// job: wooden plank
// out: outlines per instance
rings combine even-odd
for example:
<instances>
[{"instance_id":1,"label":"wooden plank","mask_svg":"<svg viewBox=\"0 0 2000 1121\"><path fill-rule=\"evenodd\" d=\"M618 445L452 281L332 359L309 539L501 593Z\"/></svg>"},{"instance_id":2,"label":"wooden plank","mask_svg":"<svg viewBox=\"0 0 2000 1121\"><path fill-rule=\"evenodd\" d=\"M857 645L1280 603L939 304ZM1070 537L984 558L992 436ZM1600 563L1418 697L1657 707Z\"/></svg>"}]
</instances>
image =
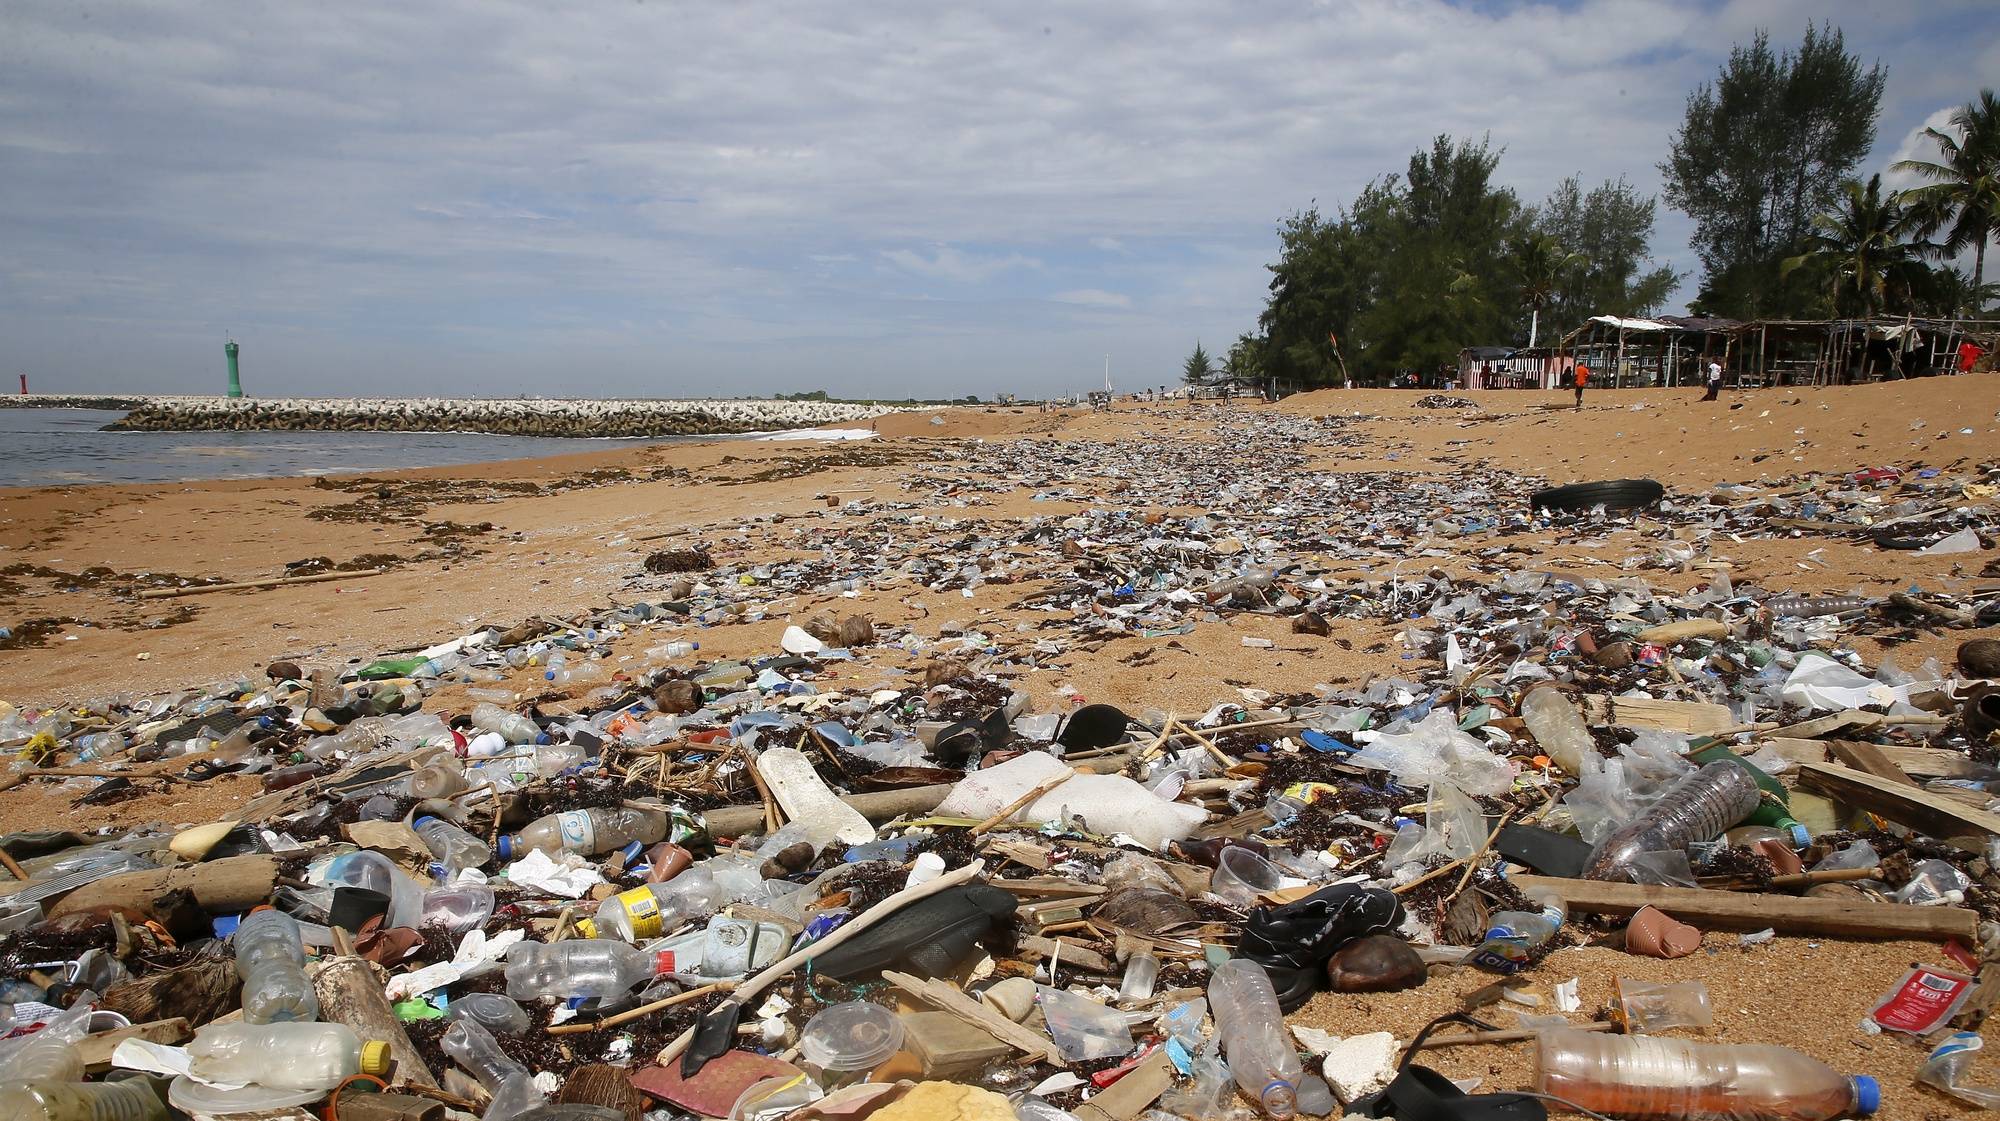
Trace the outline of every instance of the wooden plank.
<instances>
[{"instance_id":1,"label":"wooden plank","mask_svg":"<svg viewBox=\"0 0 2000 1121\"><path fill-rule=\"evenodd\" d=\"M1831 764L1810 763L1799 766L1798 782L1801 787L1876 814L1940 840L1969 836L1984 837L2000 836L2000 816L1976 807L1962 804L1955 799L1847 767Z\"/></svg>"},{"instance_id":2,"label":"wooden plank","mask_svg":"<svg viewBox=\"0 0 2000 1121\"><path fill-rule=\"evenodd\" d=\"M1023 1053L1060 1067L1066 1065L1056 1053L1051 1040L1009 1019L950 984L932 979L924 979L885 969L880 976L901 990L984 1030Z\"/></svg>"},{"instance_id":3,"label":"wooden plank","mask_svg":"<svg viewBox=\"0 0 2000 1121\"><path fill-rule=\"evenodd\" d=\"M1105 895L1108 890L1101 885L1090 884L1079 880L1060 877L1027 877L1016 879L992 879L990 885L1020 896L1041 897L1069 897L1086 896L1093 897Z\"/></svg>"},{"instance_id":4,"label":"wooden plank","mask_svg":"<svg viewBox=\"0 0 2000 1121\"><path fill-rule=\"evenodd\" d=\"M1726 706L1717 704L1591 695L1583 698L1583 711L1587 724L1605 725L1635 730L1656 730L1692 735L1707 735L1738 727L1735 718Z\"/></svg>"},{"instance_id":5,"label":"wooden plank","mask_svg":"<svg viewBox=\"0 0 2000 1121\"><path fill-rule=\"evenodd\" d=\"M76 1047L88 1073L101 1074L112 1067L111 1056L118 1044L128 1039L139 1039L154 1043L170 1045L179 1045L191 1039L194 1033L189 1021L181 1016L92 1034L77 1042Z\"/></svg>"},{"instance_id":6,"label":"wooden plank","mask_svg":"<svg viewBox=\"0 0 2000 1121\"><path fill-rule=\"evenodd\" d=\"M1877 745L1860 741L1834 740L1827 743L1827 750L1839 763L1897 784L1915 787L1920 785L1899 767L1887 758Z\"/></svg>"},{"instance_id":7,"label":"wooden plank","mask_svg":"<svg viewBox=\"0 0 2000 1121\"><path fill-rule=\"evenodd\" d=\"M1704 930L1754 931L1770 928L1784 934L1806 934L1865 939L1970 939L1976 936L1978 917L1974 911L1955 907L1926 907L1814 897L1796 897L1520 875L1509 880L1525 892L1541 887L1562 896L1571 912L1627 916L1648 905Z\"/></svg>"},{"instance_id":8,"label":"wooden plank","mask_svg":"<svg viewBox=\"0 0 2000 1121\"><path fill-rule=\"evenodd\" d=\"M1955 778L1971 774L1975 766L1964 753L1950 749L1888 744L1865 744L1908 776ZM1832 745L1851 741L1787 738L1759 739L1757 747L1771 749L1795 764L1828 762Z\"/></svg>"},{"instance_id":9,"label":"wooden plank","mask_svg":"<svg viewBox=\"0 0 2000 1121\"><path fill-rule=\"evenodd\" d=\"M1032 960L1044 960L1054 957L1062 963L1095 973L1110 973L1114 967L1113 961L1098 952L1078 944L1072 940L1024 934L1016 944L1022 957Z\"/></svg>"}]
</instances>

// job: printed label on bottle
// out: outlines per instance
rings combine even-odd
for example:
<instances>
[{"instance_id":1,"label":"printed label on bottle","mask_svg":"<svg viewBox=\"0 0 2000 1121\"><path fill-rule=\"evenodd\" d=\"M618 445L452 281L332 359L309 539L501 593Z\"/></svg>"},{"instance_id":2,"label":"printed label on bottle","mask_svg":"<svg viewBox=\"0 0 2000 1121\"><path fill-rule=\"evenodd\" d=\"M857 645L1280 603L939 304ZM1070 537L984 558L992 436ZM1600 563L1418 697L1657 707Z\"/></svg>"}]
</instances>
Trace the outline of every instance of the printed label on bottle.
<instances>
[{"instance_id":1,"label":"printed label on bottle","mask_svg":"<svg viewBox=\"0 0 2000 1121\"><path fill-rule=\"evenodd\" d=\"M627 917L635 940L657 937L662 933L663 924L660 913L659 901L649 888L641 887L621 893L616 898Z\"/></svg>"},{"instance_id":2,"label":"printed label on bottle","mask_svg":"<svg viewBox=\"0 0 2000 1121\"><path fill-rule=\"evenodd\" d=\"M594 853L594 824L588 811L579 810L562 812L557 815L557 823L565 849L586 853Z\"/></svg>"}]
</instances>

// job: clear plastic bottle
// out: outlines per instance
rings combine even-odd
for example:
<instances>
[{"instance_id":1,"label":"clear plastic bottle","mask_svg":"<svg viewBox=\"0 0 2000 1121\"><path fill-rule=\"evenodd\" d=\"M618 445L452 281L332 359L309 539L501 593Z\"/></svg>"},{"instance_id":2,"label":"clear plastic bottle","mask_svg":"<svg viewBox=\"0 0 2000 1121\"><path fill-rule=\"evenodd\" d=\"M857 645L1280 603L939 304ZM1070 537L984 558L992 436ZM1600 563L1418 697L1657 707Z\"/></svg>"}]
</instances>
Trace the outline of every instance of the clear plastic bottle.
<instances>
[{"instance_id":1,"label":"clear plastic bottle","mask_svg":"<svg viewBox=\"0 0 2000 1121\"><path fill-rule=\"evenodd\" d=\"M694 677L695 683L705 689L717 689L749 681L754 675L748 667L740 663L723 663L712 667Z\"/></svg>"},{"instance_id":2,"label":"clear plastic bottle","mask_svg":"<svg viewBox=\"0 0 2000 1121\"><path fill-rule=\"evenodd\" d=\"M600 807L547 815L532 822L517 834L504 835L500 838L499 855L502 859L517 859L531 850L553 853L567 851L587 856L622 848L635 841L649 845L665 838L669 822L667 815L656 811Z\"/></svg>"},{"instance_id":3,"label":"clear plastic bottle","mask_svg":"<svg viewBox=\"0 0 2000 1121\"><path fill-rule=\"evenodd\" d=\"M658 937L677 929L695 918L712 913L725 902L708 869L697 865L666 882L648 883L604 900L584 933L590 937L617 938L627 943Z\"/></svg>"},{"instance_id":4,"label":"clear plastic bottle","mask_svg":"<svg viewBox=\"0 0 2000 1121\"><path fill-rule=\"evenodd\" d=\"M272 909L261 909L244 916L232 938L238 973L242 980L242 1004L245 1022L255 1025L316 1020L320 1008L312 985L302 968L305 957L299 927L291 916Z\"/></svg>"},{"instance_id":5,"label":"clear plastic bottle","mask_svg":"<svg viewBox=\"0 0 2000 1121\"><path fill-rule=\"evenodd\" d=\"M1879 1087L1871 1077L1843 1075L1804 1054L1776 1045L1705 1044L1681 1039L1550 1030L1537 1041L1536 1090L1601 1113L1628 1119L1726 1118L1732 1121L1825 1121L1854 1114L1871 1114L1879 1105Z\"/></svg>"},{"instance_id":6,"label":"clear plastic bottle","mask_svg":"<svg viewBox=\"0 0 2000 1121\"><path fill-rule=\"evenodd\" d=\"M580 939L549 943L520 943L508 951L505 971L508 995L518 999L585 997L600 998L622 995L634 986L672 967L672 954L647 953L625 943L601 939Z\"/></svg>"},{"instance_id":7,"label":"clear plastic bottle","mask_svg":"<svg viewBox=\"0 0 2000 1121\"><path fill-rule=\"evenodd\" d=\"M336 1023L211 1024L199 1030L187 1048L193 1073L204 1079L220 1082L253 1083L270 1088L305 1090L331 1089L356 1073L381 1074L388 1070L389 1051L384 1041L363 1041L350 1027Z\"/></svg>"},{"instance_id":8,"label":"clear plastic bottle","mask_svg":"<svg viewBox=\"0 0 2000 1121\"><path fill-rule=\"evenodd\" d=\"M664 650L665 658L672 659L683 657L699 649L699 643L680 640L672 640L665 644Z\"/></svg>"},{"instance_id":9,"label":"clear plastic bottle","mask_svg":"<svg viewBox=\"0 0 2000 1121\"><path fill-rule=\"evenodd\" d=\"M29 1035L0 1041L0 1082L80 1082L84 1078L85 1066L76 1044L86 1036L94 1000L81 1000L68 1011L51 1019L39 1030Z\"/></svg>"},{"instance_id":10,"label":"clear plastic bottle","mask_svg":"<svg viewBox=\"0 0 2000 1121\"><path fill-rule=\"evenodd\" d=\"M481 702L473 709L470 718L476 729L498 733L510 743L517 744L533 743L542 735L540 728L528 717L505 710L490 702Z\"/></svg>"},{"instance_id":11,"label":"clear plastic bottle","mask_svg":"<svg viewBox=\"0 0 2000 1121\"><path fill-rule=\"evenodd\" d=\"M461 869L482 867L492 859L492 850L477 837L449 822L432 816L422 816L413 821L413 829L424 841L438 861L455 875Z\"/></svg>"},{"instance_id":12,"label":"clear plastic bottle","mask_svg":"<svg viewBox=\"0 0 2000 1121\"><path fill-rule=\"evenodd\" d=\"M1580 778L1603 771L1603 761L1587 725L1574 705L1559 690L1543 687L1529 690L1520 703L1521 717L1543 752L1567 773Z\"/></svg>"},{"instance_id":13,"label":"clear plastic bottle","mask_svg":"<svg viewBox=\"0 0 2000 1121\"><path fill-rule=\"evenodd\" d=\"M534 1086L532 1074L523 1066L505 1054L489 1030L476 1020L468 1017L455 1020L440 1039L441 1048L490 1092L492 1100L483 1116L484 1121L506 1121L542 1104L546 1097Z\"/></svg>"},{"instance_id":14,"label":"clear plastic bottle","mask_svg":"<svg viewBox=\"0 0 2000 1121\"><path fill-rule=\"evenodd\" d=\"M1663 797L1633 821L1600 841L1583 873L1583 879L1627 880L1632 862L1645 853L1683 850L1694 842L1711 840L1745 819L1760 806L1761 792L1756 780L1742 767L1726 761L1708 763L1676 783Z\"/></svg>"},{"instance_id":15,"label":"clear plastic bottle","mask_svg":"<svg viewBox=\"0 0 2000 1121\"><path fill-rule=\"evenodd\" d=\"M170 1115L159 1083L142 1077L102 1083L22 1082L0 1084L0 1116L10 1121L169 1121Z\"/></svg>"},{"instance_id":16,"label":"clear plastic bottle","mask_svg":"<svg viewBox=\"0 0 2000 1121\"><path fill-rule=\"evenodd\" d=\"M1260 1102L1267 1116L1282 1121L1296 1114L1296 1089L1303 1076L1303 1068L1285 1030L1283 1016L1272 982L1262 966L1244 958L1232 958L1216 969L1208 990L1209 1003L1232 1076L1244 1092Z\"/></svg>"},{"instance_id":17,"label":"clear plastic bottle","mask_svg":"<svg viewBox=\"0 0 2000 1121\"><path fill-rule=\"evenodd\" d=\"M1537 911L1504 911L1491 914L1488 931L1470 959L1472 963L1497 972L1515 973L1530 964L1534 951L1551 941L1567 919L1566 904L1558 893L1545 889L1523 892L1542 907Z\"/></svg>"},{"instance_id":18,"label":"clear plastic bottle","mask_svg":"<svg viewBox=\"0 0 2000 1121\"><path fill-rule=\"evenodd\" d=\"M566 653L560 649L551 653L546 661L543 677L546 681L558 685L566 684L571 678L572 674L568 667L568 661Z\"/></svg>"}]
</instances>

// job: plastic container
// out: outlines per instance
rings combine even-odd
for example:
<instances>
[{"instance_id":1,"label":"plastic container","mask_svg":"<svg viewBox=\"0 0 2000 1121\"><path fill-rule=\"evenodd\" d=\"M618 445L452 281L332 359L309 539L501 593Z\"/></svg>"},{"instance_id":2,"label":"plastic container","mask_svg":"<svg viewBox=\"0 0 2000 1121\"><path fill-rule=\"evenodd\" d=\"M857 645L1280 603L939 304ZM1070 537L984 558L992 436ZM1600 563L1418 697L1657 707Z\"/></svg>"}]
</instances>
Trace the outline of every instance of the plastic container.
<instances>
[{"instance_id":1,"label":"plastic container","mask_svg":"<svg viewBox=\"0 0 2000 1121\"><path fill-rule=\"evenodd\" d=\"M1951 1034L1931 1052L1916 1077L1918 1083L1931 1086L1953 1097L1980 1108L1989 1110L2000 1109L2000 1090L1964 1084L1975 1054L1984 1044L1977 1032L1963 1031Z\"/></svg>"},{"instance_id":2,"label":"plastic container","mask_svg":"<svg viewBox=\"0 0 2000 1121\"><path fill-rule=\"evenodd\" d=\"M863 1001L849 1001L824 1008L807 1023L800 1036L800 1058L807 1070L817 1076L823 1085L829 1086L862 1078L901 1048L906 1031L900 1018L888 1008Z\"/></svg>"},{"instance_id":3,"label":"plastic container","mask_svg":"<svg viewBox=\"0 0 2000 1121\"><path fill-rule=\"evenodd\" d=\"M500 837L498 856L513 861L532 849L552 853L566 851L588 856L619 849L635 841L649 845L666 837L669 821L665 813L622 808L592 808L548 815L532 822L519 833Z\"/></svg>"},{"instance_id":4,"label":"plastic container","mask_svg":"<svg viewBox=\"0 0 2000 1121\"><path fill-rule=\"evenodd\" d=\"M748 1086L732 1106L727 1121L763 1121L768 1118L787 1117L824 1096L819 1086L804 1075L788 1075L763 1079Z\"/></svg>"},{"instance_id":5,"label":"plastic container","mask_svg":"<svg viewBox=\"0 0 2000 1121\"><path fill-rule=\"evenodd\" d=\"M1587 725L1574 705L1559 691L1552 688L1531 688L1520 702L1520 715L1544 754L1570 775L1579 778L1602 771L1603 761Z\"/></svg>"},{"instance_id":6,"label":"plastic container","mask_svg":"<svg viewBox=\"0 0 2000 1121\"><path fill-rule=\"evenodd\" d=\"M467 868L480 869L492 859L492 851L483 841L448 821L432 816L424 816L414 819L413 828L439 862L452 874Z\"/></svg>"},{"instance_id":7,"label":"plastic container","mask_svg":"<svg viewBox=\"0 0 2000 1121\"><path fill-rule=\"evenodd\" d=\"M1633 860L1647 853L1685 850L1691 843L1713 839L1748 816L1760 805L1761 791L1754 777L1735 762L1717 761L1704 766L1680 780L1638 818L1605 838L1593 851L1582 878L1601 880L1629 880Z\"/></svg>"},{"instance_id":8,"label":"plastic container","mask_svg":"<svg viewBox=\"0 0 2000 1121\"><path fill-rule=\"evenodd\" d=\"M1710 1044L1648 1036L1629 1037L1570 1031L1549 1031L1540 1035L1536 1047L1536 1091L1621 1119L1659 1119L1718 1118L1733 1121L1825 1121L1854 1114L1871 1114L1879 1107L1880 1093L1874 1078L1844 1075L1796 1051L1779 1046Z\"/></svg>"},{"instance_id":9,"label":"plastic container","mask_svg":"<svg viewBox=\"0 0 2000 1121\"><path fill-rule=\"evenodd\" d=\"M427 925L441 925L455 936L483 927L490 918L495 904L494 888L484 884L460 884L426 892L423 897L422 924Z\"/></svg>"},{"instance_id":10,"label":"plastic container","mask_svg":"<svg viewBox=\"0 0 2000 1121\"><path fill-rule=\"evenodd\" d=\"M0 1082L78 1082L84 1079L85 1064L75 1045L89 1033L92 1012L89 1003L80 1002L77 1006L51 1019L39 1030L25 1036L0 1040Z\"/></svg>"},{"instance_id":11,"label":"plastic container","mask_svg":"<svg viewBox=\"0 0 2000 1121\"><path fill-rule=\"evenodd\" d=\"M463 766L454 758L441 758L413 771L406 782L409 795L420 800L450 796L468 789Z\"/></svg>"},{"instance_id":12,"label":"plastic container","mask_svg":"<svg viewBox=\"0 0 2000 1121\"><path fill-rule=\"evenodd\" d=\"M169 1121L170 1113L155 1081L145 1078L134 1078L113 1082L91 1083L69 1082L22 1082L0 1083L0 1116L10 1121Z\"/></svg>"},{"instance_id":13,"label":"plastic container","mask_svg":"<svg viewBox=\"0 0 2000 1121\"><path fill-rule=\"evenodd\" d=\"M356 1073L380 1075L388 1071L389 1055L387 1044L376 1040L363 1041L349 1026L333 1023L278 1023L260 1024L214 1024L201 1028L187 1047L191 1073L210 1082L249 1083L280 1090L329 1090Z\"/></svg>"},{"instance_id":14,"label":"plastic container","mask_svg":"<svg viewBox=\"0 0 2000 1121\"><path fill-rule=\"evenodd\" d=\"M494 1034L517 1034L527 1030L532 1023L525 1009L514 999L498 993L467 993L450 1001L445 1013L448 1020L470 1018Z\"/></svg>"},{"instance_id":15,"label":"plastic container","mask_svg":"<svg viewBox=\"0 0 2000 1121\"><path fill-rule=\"evenodd\" d=\"M1304 1070L1286 1031L1277 995L1263 966L1243 958L1232 958L1216 969L1208 990L1208 1000L1231 1075L1246 1095L1258 1102L1266 1115L1280 1121L1295 1115L1297 1108L1296 1093Z\"/></svg>"},{"instance_id":16,"label":"plastic container","mask_svg":"<svg viewBox=\"0 0 2000 1121\"><path fill-rule=\"evenodd\" d=\"M1119 1000L1124 1003L1138 1003L1148 1000L1152 997L1157 981L1159 966L1159 958L1149 950L1139 950L1128 956L1119 991Z\"/></svg>"},{"instance_id":17,"label":"plastic container","mask_svg":"<svg viewBox=\"0 0 2000 1121\"><path fill-rule=\"evenodd\" d=\"M475 1019L467 1017L455 1020L439 1040L442 1050L467 1071L491 1094L492 1100L483 1116L488 1119L512 1118L542 1103L546 1097L534 1085L532 1073L505 1054L491 1033Z\"/></svg>"},{"instance_id":18,"label":"plastic container","mask_svg":"<svg viewBox=\"0 0 2000 1121\"><path fill-rule=\"evenodd\" d=\"M303 971L304 951L298 923L290 916L275 910L259 909L244 917L232 937L237 971L242 980L242 1004L245 1022L255 1025L316 1020L319 1008L313 986Z\"/></svg>"},{"instance_id":19,"label":"plastic container","mask_svg":"<svg viewBox=\"0 0 2000 1121\"><path fill-rule=\"evenodd\" d=\"M522 942L508 950L506 967L507 995L517 999L585 997L602 999L622 995L634 986L674 966L670 956L644 952L627 944L601 939L586 939L547 943Z\"/></svg>"},{"instance_id":20,"label":"plastic container","mask_svg":"<svg viewBox=\"0 0 2000 1121\"><path fill-rule=\"evenodd\" d=\"M1211 880L1211 892L1225 902L1237 907L1255 907L1259 894L1277 889L1282 884L1282 874L1279 868L1247 846L1230 846L1220 851Z\"/></svg>"},{"instance_id":21,"label":"plastic container","mask_svg":"<svg viewBox=\"0 0 2000 1121\"><path fill-rule=\"evenodd\" d=\"M1544 888L1523 893L1542 907L1539 911L1503 911L1492 914L1485 937L1469 959L1474 964L1499 973L1516 973L1531 963L1534 953L1553 938L1567 919L1566 904L1558 893Z\"/></svg>"},{"instance_id":22,"label":"plastic container","mask_svg":"<svg viewBox=\"0 0 2000 1121\"><path fill-rule=\"evenodd\" d=\"M1629 1033L1654 1034L1679 1028L1707 1029L1713 1025L1713 1012L1707 987L1701 982L1656 983L1620 978L1617 983L1619 1011Z\"/></svg>"},{"instance_id":23,"label":"plastic container","mask_svg":"<svg viewBox=\"0 0 2000 1121\"><path fill-rule=\"evenodd\" d=\"M512 744L527 744L536 742L542 735L540 728L528 717L505 710L489 702L482 702L475 706L470 716L473 726L481 731L495 732Z\"/></svg>"}]
</instances>

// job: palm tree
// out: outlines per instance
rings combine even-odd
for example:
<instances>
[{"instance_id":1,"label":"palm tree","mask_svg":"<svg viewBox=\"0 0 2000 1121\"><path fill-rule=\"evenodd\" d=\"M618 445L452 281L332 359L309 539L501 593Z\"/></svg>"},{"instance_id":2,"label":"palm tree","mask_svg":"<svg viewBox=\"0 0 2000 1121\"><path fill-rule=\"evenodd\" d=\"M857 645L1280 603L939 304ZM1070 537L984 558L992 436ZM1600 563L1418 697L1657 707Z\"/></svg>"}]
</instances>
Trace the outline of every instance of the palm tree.
<instances>
[{"instance_id":1,"label":"palm tree","mask_svg":"<svg viewBox=\"0 0 2000 1121\"><path fill-rule=\"evenodd\" d=\"M1862 318L1873 317L1892 293L1900 293L1907 305L1914 291L1925 283L1930 270L1922 258L1937 248L1917 240L1925 224L1925 215L1904 205L1897 194L1882 195L1879 173L1864 184L1851 180L1843 184L1841 205L1835 210L1817 215L1805 240L1806 251L1781 262L1780 276L1787 276L1802 265L1815 264L1826 266L1832 281L1830 294L1836 314L1850 313Z\"/></svg>"},{"instance_id":2,"label":"palm tree","mask_svg":"<svg viewBox=\"0 0 2000 1121\"><path fill-rule=\"evenodd\" d=\"M1517 275L1520 299L1531 311L1530 347L1534 347L1538 333L1539 314L1552 303L1563 275L1581 262L1581 255L1564 250L1554 237L1548 234L1530 233L1516 238L1509 250Z\"/></svg>"},{"instance_id":3,"label":"palm tree","mask_svg":"<svg viewBox=\"0 0 2000 1121\"><path fill-rule=\"evenodd\" d=\"M1932 127L1923 132L1939 148L1940 161L1905 160L1893 165L1893 170L1917 174L1931 182L1902 193L1925 216L1925 235L1950 227L1942 248L1954 256L1970 246L1974 252L1971 291L1984 293L1983 265L1987 242L2000 230L2000 99L1992 89L1982 89L1978 99L1953 111L1950 124L1960 133L1956 137ZM1975 295L1974 313L1982 311L1985 303Z\"/></svg>"}]
</instances>

